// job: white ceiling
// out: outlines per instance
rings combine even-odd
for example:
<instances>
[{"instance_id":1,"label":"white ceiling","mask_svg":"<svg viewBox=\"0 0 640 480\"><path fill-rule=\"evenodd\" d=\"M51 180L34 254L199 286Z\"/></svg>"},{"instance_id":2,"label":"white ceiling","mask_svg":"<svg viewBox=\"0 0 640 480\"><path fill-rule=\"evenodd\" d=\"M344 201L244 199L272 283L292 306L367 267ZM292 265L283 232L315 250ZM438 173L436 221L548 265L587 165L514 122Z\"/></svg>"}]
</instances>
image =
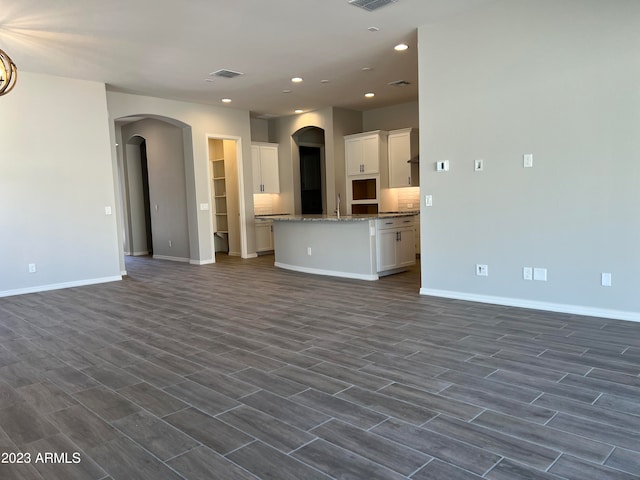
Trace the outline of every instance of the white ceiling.
<instances>
[{"instance_id":1,"label":"white ceiling","mask_svg":"<svg viewBox=\"0 0 640 480\"><path fill-rule=\"evenodd\" d=\"M345 0L0 0L0 47L10 55L20 70L104 82L112 90L218 105L225 96L234 100L227 107L248 110L255 114L289 115L297 108L307 111L330 106L367 110L417 99L417 27L451 16L491 0L401 0L372 12L351 5ZM205 81L211 72L222 68L244 72L243 76L233 79L217 78L212 82ZM403 53L395 52L392 47L402 41L411 47ZM405 79L412 84L406 87L392 87L387 83ZM304 83L293 85L289 79L294 76L304 77ZM373 99L365 99L364 94L369 91L377 93ZM371 32L368 27L377 27L379 31Z\"/></svg>"}]
</instances>

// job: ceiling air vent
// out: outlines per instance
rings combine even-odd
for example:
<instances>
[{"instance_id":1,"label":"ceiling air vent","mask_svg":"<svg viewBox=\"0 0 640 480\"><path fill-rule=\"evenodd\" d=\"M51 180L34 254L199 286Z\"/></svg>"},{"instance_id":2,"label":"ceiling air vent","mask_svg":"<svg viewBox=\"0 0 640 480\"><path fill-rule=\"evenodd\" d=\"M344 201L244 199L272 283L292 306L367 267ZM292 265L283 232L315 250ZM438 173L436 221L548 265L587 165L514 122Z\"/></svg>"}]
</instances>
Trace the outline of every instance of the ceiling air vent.
<instances>
[{"instance_id":1,"label":"ceiling air vent","mask_svg":"<svg viewBox=\"0 0 640 480\"><path fill-rule=\"evenodd\" d=\"M398 0L349 0L350 4L360 7L370 12L392 3L394 3Z\"/></svg>"},{"instance_id":2,"label":"ceiling air vent","mask_svg":"<svg viewBox=\"0 0 640 480\"><path fill-rule=\"evenodd\" d=\"M238 76L243 75L243 73L226 69L221 69L211 73L209 74L212 76L227 78L234 78Z\"/></svg>"},{"instance_id":3,"label":"ceiling air vent","mask_svg":"<svg viewBox=\"0 0 640 480\"><path fill-rule=\"evenodd\" d=\"M388 85L396 87L404 87L410 85L411 83L405 80L396 80L398 81L390 82Z\"/></svg>"}]
</instances>

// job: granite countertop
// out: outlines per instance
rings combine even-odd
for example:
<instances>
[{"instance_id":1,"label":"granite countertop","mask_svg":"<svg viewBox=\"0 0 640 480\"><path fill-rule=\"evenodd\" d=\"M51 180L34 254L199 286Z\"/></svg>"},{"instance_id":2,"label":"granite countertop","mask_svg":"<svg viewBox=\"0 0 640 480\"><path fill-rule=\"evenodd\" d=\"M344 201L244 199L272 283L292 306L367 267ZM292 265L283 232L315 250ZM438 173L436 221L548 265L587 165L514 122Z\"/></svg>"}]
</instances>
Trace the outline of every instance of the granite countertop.
<instances>
[{"instance_id":1,"label":"granite countertop","mask_svg":"<svg viewBox=\"0 0 640 480\"><path fill-rule=\"evenodd\" d=\"M390 218L414 216L418 215L419 211L409 211L405 212L386 212L375 214L345 215L335 216L337 215L272 215L256 215L256 219L272 220L277 221L297 221L334 222L345 221L349 222L358 221L367 221L373 219Z\"/></svg>"}]
</instances>

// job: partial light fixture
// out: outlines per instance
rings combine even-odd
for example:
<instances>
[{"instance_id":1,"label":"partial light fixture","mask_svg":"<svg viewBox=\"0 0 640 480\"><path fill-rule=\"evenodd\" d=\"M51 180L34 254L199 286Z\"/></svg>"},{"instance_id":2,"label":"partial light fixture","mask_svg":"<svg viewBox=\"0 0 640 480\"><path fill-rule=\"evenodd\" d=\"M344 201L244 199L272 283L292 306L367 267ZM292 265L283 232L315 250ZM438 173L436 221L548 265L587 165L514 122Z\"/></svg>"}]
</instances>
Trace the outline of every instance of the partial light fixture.
<instances>
[{"instance_id":1,"label":"partial light fixture","mask_svg":"<svg viewBox=\"0 0 640 480\"><path fill-rule=\"evenodd\" d=\"M4 51L0 49L0 96L7 94L14 88L17 78L17 67L10 57Z\"/></svg>"},{"instance_id":2,"label":"partial light fixture","mask_svg":"<svg viewBox=\"0 0 640 480\"><path fill-rule=\"evenodd\" d=\"M299 114L303 113L303 110L301 109L296 109L294 112L294 113Z\"/></svg>"},{"instance_id":3,"label":"partial light fixture","mask_svg":"<svg viewBox=\"0 0 640 480\"><path fill-rule=\"evenodd\" d=\"M409 46L403 43L400 43L394 47L394 50L399 51L406 51L409 47Z\"/></svg>"},{"instance_id":4,"label":"partial light fixture","mask_svg":"<svg viewBox=\"0 0 640 480\"><path fill-rule=\"evenodd\" d=\"M224 103L231 103L232 101L232 99L228 98L224 98L220 100Z\"/></svg>"},{"instance_id":5,"label":"partial light fixture","mask_svg":"<svg viewBox=\"0 0 640 480\"><path fill-rule=\"evenodd\" d=\"M373 98L375 95L375 93L371 92L369 92L364 95L367 98Z\"/></svg>"},{"instance_id":6,"label":"partial light fixture","mask_svg":"<svg viewBox=\"0 0 640 480\"><path fill-rule=\"evenodd\" d=\"M292 79L291 77L291 82L296 83L301 83L303 80L303 78L299 77L293 77Z\"/></svg>"}]
</instances>

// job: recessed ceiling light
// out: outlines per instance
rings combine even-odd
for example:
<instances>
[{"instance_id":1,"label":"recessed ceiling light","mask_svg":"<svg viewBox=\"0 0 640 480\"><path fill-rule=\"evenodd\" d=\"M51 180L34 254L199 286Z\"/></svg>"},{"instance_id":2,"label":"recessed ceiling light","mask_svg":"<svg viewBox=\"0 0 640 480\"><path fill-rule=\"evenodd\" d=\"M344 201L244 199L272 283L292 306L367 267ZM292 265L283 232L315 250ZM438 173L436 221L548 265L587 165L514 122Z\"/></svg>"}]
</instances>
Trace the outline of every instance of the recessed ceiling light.
<instances>
[{"instance_id":1,"label":"recessed ceiling light","mask_svg":"<svg viewBox=\"0 0 640 480\"><path fill-rule=\"evenodd\" d=\"M293 112L297 114L303 113L303 110L301 109L297 109Z\"/></svg>"},{"instance_id":2,"label":"recessed ceiling light","mask_svg":"<svg viewBox=\"0 0 640 480\"><path fill-rule=\"evenodd\" d=\"M229 98L224 98L220 100L224 103L230 103L233 101Z\"/></svg>"},{"instance_id":3,"label":"recessed ceiling light","mask_svg":"<svg viewBox=\"0 0 640 480\"><path fill-rule=\"evenodd\" d=\"M408 45L404 44L405 43L400 43L394 47L394 50L399 51L404 51L408 49L409 48Z\"/></svg>"},{"instance_id":4,"label":"recessed ceiling light","mask_svg":"<svg viewBox=\"0 0 640 480\"><path fill-rule=\"evenodd\" d=\"M361 70L365 72L370 71L373 69L370 67L362 67Z\"/></svg>"},{"instance_id":5,"label":"recessed ceiling light","mask_svg":"<svg viewBox=\"0 0 640 480\"><path fill-rule=\"evenodd\" d=\"M365 95L366 98L371 98L375 96L375 93L371 92L367 93Z\"/></svg>"},{"instance_id":6,"label":"recessed ceiling light","mask_svg":"<svg viewBox=\"0 0 640 480\"><path fill-rule=\"evenodd\" d=\"M375 32L379 31L379 28L374 26L370 26L372 27L368 27L367 30L371 32Z\"/></svg>"},{"instance_id":7,"label":"recessed ceiling light","mask_svg":"<svg viewBox=\"0 0 640 480\"><path fill-rule=\"evenodd\" d=\"M293 83L299 83L303 81L304 80L300 77L295 77L291 78L291 80Z\"/></svg>"},{"instance_id":8,"label":"recessed ceiling light","mask_svg":"<svg viewBox=\"0 0 640 480\"><path fill-rule=\"evenodd\" d=\"M330 82L329 80L325 79L324 79L319 82L325 84Z\"/></svg>"},{"instance_id":9,"label":"recessed ceiling light","mask_svg":"<svg viewBox=\"0 0 640 480\"><path fill-rule=\"evenodd\" d=\"M282 90L282 93L289 94L287 93L291 93L291 90L289 89L286 89Z\"/></svg>"},{"instance_id":10,"label":"recessed ceiling light","mask_svg":"<svg viewBox=\"0 0 640 480\"><path fill-rule=\"evenodd\" d=\"M204 80L205 82L209 82L211 83L215 82L215 79L211 78L205 78Z\"/></svg>"}]
</instances>

